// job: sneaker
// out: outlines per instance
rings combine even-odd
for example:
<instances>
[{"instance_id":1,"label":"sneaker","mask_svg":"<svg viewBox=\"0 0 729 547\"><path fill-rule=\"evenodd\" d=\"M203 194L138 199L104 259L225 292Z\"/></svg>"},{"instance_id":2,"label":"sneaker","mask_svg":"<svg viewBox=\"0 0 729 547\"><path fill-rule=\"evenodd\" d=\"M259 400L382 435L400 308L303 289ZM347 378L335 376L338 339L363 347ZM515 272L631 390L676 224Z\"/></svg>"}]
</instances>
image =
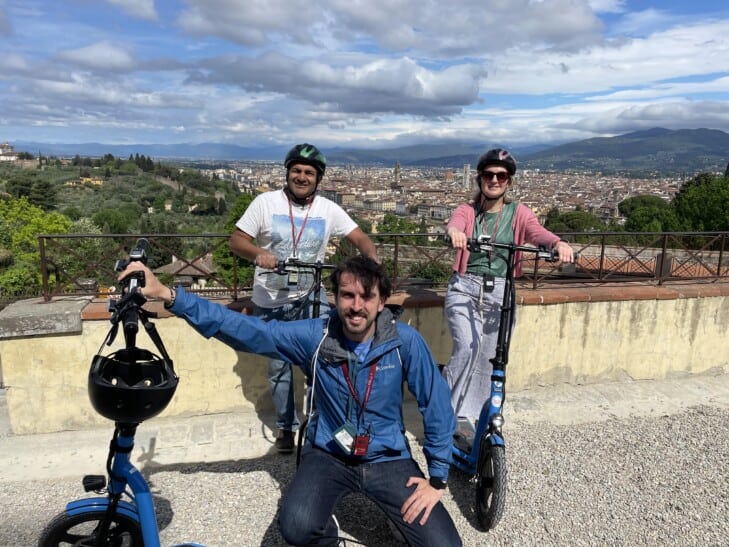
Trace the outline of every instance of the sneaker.
<instances>
[{"instance_id":1,"label":"sneaker","mask_svg":"<svg viewBox=\"0 0 729 547\"><path fill-rule=\"evenodd\" d=\"M295 443L294 441L295 435L293 431L279 430L279 434L275 442L275 446L279 453L284 454L292 453L294 449Z\"/></svg>"},{"instance_id":2,"label":"sneaker","mask_svg":"<svg viewBox=\"0 0 729 547\"><path fill-rule=\"evenodd\" d=\"M335 515L333 514L332 513L331 517L336 527L336 543L333 545L340 546L345 546L346 544L345 540L341 538L341 529L337 519Z\"/></svg>"}]
</instances>

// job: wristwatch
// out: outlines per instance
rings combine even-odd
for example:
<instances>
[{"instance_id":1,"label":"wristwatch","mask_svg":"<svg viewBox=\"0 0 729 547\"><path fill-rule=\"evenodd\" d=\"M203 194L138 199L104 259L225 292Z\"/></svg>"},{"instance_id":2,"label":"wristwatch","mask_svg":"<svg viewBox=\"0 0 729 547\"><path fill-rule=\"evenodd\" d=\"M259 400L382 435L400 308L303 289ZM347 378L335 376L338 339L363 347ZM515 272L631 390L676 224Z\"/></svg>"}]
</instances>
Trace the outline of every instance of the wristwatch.
<instances>
[{"instance_id":1,"label":"wristwatch","mask_svg":"<svg viewBox=\"0 0 729 547\"><path fill-rule=\"evenodd\" d=\"M442 490L446 488L448 483L444 480L440 478L436 477L430 477L429 482L432 487L438 490Z\"/></svg>"},{"instance_id":2,"label":"wristwatch","mask_svg":"<svg viewBox=\"0 0 729 547\"><path fill-rule=\"evenodd\" d=\"M164 307L165 309L169 309L174 305L176 298L176 290L174 287L170 286L171 287L168 287L170 291L170 301L164 303Z\"/></svg>"}]
</instances>

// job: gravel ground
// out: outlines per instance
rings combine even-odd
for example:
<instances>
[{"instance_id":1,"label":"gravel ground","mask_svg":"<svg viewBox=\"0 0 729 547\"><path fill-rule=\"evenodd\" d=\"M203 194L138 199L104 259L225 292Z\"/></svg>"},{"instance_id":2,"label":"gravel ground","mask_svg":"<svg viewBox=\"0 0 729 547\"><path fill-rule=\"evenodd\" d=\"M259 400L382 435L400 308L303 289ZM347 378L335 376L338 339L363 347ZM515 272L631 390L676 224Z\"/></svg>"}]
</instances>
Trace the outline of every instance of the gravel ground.
<instances>
[{"instance_id":1,"label":"gravel ground","mask_svg":"<svg viewBox=\"0 0 729 547\"><path fill-rule=\"evenodd\" d=\"M697 406L675 415L627 418L565 426L546 423L507 423L508 496L505 514L497 528L489 532L479 531L474 510L474 488L463 474L453 471L444 500L467 546L604 545L723 546L729 543L729 409ZM144 471L155 495L163 545L196 540L208 546L285 546L274 523L282 487L288 483L294 470L294 458L272 455L249 460L144 467ZM0 546L34 546L42 527L62 508L65 502L81 496L80 479L4 482L0 499ZM361 496L343 499L336 513L343 531L350 538L345 545L396 546L378 509ZM424 464L419 450L415 456Z\"/></svg>"}]
</instances>

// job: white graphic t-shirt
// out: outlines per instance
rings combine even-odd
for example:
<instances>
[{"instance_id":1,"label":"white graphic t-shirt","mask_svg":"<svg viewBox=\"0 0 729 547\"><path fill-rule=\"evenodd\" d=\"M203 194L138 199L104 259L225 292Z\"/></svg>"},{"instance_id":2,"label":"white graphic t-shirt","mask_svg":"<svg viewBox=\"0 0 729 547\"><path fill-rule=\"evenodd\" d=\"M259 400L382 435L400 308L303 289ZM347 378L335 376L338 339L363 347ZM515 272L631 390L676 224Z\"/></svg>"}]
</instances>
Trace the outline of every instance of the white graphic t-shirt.
<instances>
[{"instance_id":1,"label":"white graphic t-shirt","mask_svg":"<svg viewBox=\"0 0 729 547\"><path fill-rule=\"evenodd\" d=\"M324 261L326 250L330 237L345 237L358 226L339 205L318 195L309 206L301 206L292 202L289 210L289 201L283 190L264 193L256 197L236 224L237 228L254 238L258 246L269 251L281 260L294 256L305 262ZM269 308L278 307L301 298L308 292L313 282L313 273L300 271L296 285L289 285L290 279L285 275L280 275L268 270L256 267L254 277L252 301L258 306Z\"/></svg>"}]
</instances>

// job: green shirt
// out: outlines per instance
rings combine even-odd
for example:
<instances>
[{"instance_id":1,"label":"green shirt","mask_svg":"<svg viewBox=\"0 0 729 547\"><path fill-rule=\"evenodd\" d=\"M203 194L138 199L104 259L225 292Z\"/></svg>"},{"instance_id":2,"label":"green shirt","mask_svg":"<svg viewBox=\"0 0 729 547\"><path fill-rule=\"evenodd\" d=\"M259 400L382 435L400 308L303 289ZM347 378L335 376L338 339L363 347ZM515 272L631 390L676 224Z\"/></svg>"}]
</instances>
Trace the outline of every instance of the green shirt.
<instances>
[{"instance_id":1,"label":"green shirt","mask_svg":"<svg viewBox=\"0 0 729 547\"><path fill-rule=\"evenodd\" d=\"M512 202L504 205L501 211L489 213L490 212L480 213L477 209L473 237L477 238L481 235L490 235L493 241L501 243L514 243L514 237L512 223L518 202ZM494 249L487 253L470 253L467 266L467 273L479 275L489 274L498 277L505 277L507 267L506 263L507 251L502 249Z\"/></svg>"}]
</instances>

